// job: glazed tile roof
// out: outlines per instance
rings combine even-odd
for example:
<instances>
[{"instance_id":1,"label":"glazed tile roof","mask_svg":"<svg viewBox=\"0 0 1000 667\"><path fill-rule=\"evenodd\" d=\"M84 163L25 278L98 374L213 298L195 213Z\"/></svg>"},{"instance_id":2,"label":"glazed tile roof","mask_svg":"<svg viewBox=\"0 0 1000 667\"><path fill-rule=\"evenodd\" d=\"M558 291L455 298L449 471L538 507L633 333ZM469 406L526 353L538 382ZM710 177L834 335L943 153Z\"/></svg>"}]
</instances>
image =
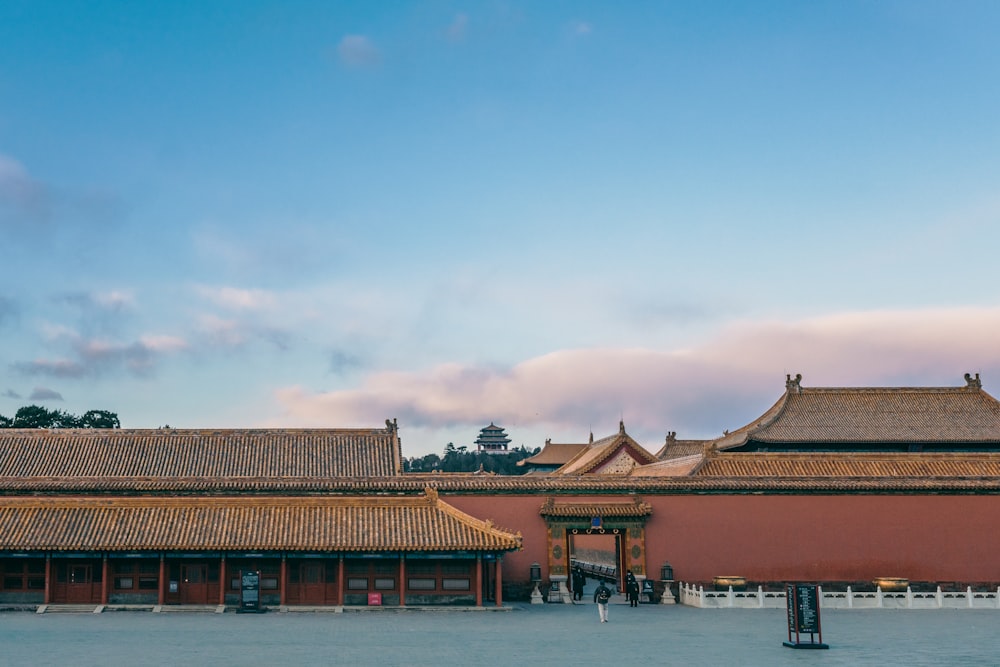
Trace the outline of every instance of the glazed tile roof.
<instances>
[{"instance_id":1,"label":"glazed tile roof","mask_svg":"<svg viewBox=\"0 0 1000 667\"><path fill-rule=\"evenodd\" d=\"M319 478L400 474L401 455L395 425L383 429L224 430L124 429L0 429L0 479L17 477L40 478L199 478L210 479L272 477Z\"/></svg>"},{"instance_id":2,"label":"glazed tile roof","mask_svg":"<svg viewBox=\"0 0 1000 667\"><path fill-rule=\"evenodd\" d=\"M636 498L633 502L603 503L557 503L554 498L549 497L540 509L540 515L550 517L572 518L611 517L619 518L642 517L652 515L652 506Z\"/></svg>"},{"instance_id":3,"label":"glazed tile roof","mask_svg":"<svg viewBox=\"0 0 1000 667\"><path fill-rule=\"evenodd\" d=\"M642 447L626 433L624 423L620 423L619 432L613 435L593 442L579 452L565 464L550 474L555 475L579 475L600 472L601 467L609 464L623 454L633 460L636 466L655 462L656 458Z\"/></svg>"},{"instance_id":4,"label":"glazed tile roof","mask_svg":"<svg viewBox=\"0 0 1000 667\"><path fill-rule=\"evenodd\" d=\"M521 535L497 529L491 522L478 520L441 501L433 490L423 496L411 497L296 498L208 497L197 498L21 497L0 499L0 550L105 551L151 550L215 551L220 550L285 550L365 552L394 551L507 551L520 549Z\"/></svg>"},{"instance_id":5,"label":"glazed tile roof","mask_svg":"<svg viewBox=\"0 0 1000 667\"><path fill-rule=\"evenodd\" d=\"M675 433L671 432L668 435L664 445L660 450L656 452L655 457L660 460L679 458L701 453L705 447L712 440L676 440Z\"/></svg>"},{"instance_id":6,"label":"glazed tile roof","mask_svg":"<svg viewBox=\"0 0 1000 667\"><path fill-rule=\"evenodd\" d=\"M560 466L564 464L589 446L585 444L557 443L546 442L545 445L539 453L518 462L518 466L525 465L533 465Z\"/></svg>"},{"instance_id":7,"label":"glazed tile roof","mask_svg":"<svg viewBox=\"0 0 1000 667\"><path fill-rule=\"evenodd\" d=\"M630 474L631 477L652 477L683 476L690 475L704 461L703 454L699 453L686 456L660 461L650 464L636 467Z\"/></svg>"},{"instance_id":8,"label":"glazed tile roof","mask_svg":"<svg viewBox=\"0 0 1000 667\"><path fill-rule=\"evenodd\" d=\"M844 478L1000 478L1000 453L937 454L871 453L846 455L837 453L788 453L752 452L748 453L720 453L709 457L693 472L694 476L740 478L752 477L771 478L813 477Z\"/></svg>"},{"instance_id":9,"label":"glazed tile roof","mask_svg":"<svg viewBox=\"0 0 1000 667\"><path fill-rule=\"evenodd\" d=\"M919 388L808 388L800 386L801 375L787 381L785 394L763 415L752 423L715 441L719 450L740 447L752 442L785 446L799 443L840 445L882 443L907 443L945 446L949 444L1000 446L1000 402L982 390L978 375L974 378L966 375L967 385L963 387Z\"/></svg>"},{"instance_id":10,"label":"glazed tile roof","mask_svg":"<svg viewBox=\"0 0 1000 667\"><path fill-rule=\"evenodd\" d=\"M187 479L183 478L98 478L0 479L0 504L8 497L48 495L61 496L106 494L120 496L151 496L244 494L248 497L266 497L284 495L322 496L375 496L389 494L418 494L427 486L443 494L491 496L514 495L576 494L618 496L631 493L657 494L781 492L785 490L847 492L858 491L888 493L916 491L938 493L1000 493L1000 477L865 477L716 477L637 474L646 468L655 469L654 465L635 468L631 475L476 475L464 473L408 474L390 477L306 479L290 478ZM910 453L907 457L923 457L927 453ZM953 454L958 458L969 455Z\"/></svg>"}]
</instances>

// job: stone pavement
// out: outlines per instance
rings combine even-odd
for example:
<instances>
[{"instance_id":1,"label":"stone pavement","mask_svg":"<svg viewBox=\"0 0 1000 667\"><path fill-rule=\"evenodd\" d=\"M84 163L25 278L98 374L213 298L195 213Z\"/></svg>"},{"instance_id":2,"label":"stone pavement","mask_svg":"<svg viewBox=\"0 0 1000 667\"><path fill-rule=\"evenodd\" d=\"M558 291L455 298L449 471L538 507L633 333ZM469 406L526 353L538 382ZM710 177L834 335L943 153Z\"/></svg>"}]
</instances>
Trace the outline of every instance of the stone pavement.
<instances>
[{"instance_id":1,"label":"stone pavement","mask_svg":"<svg viewBox=\"0 0 1000 667\"><path fill-rule=\"evenodd\" d=\"M600 625L594 604L508 604L509 613L462 613L457 610L396 610L388 607L372 613L279 613L251 614L116 612L69 614L0 613L0 663L15 665L249 665L437 665L441 666L582 664L587 665L869 665L1000 665L1000 613L994 610L831 610L822 612L823 638L830 650L804 651L782 647L787 635L784 610L710 610L647 604L632 609L619 598L610 610L610 623Z\"/></svg>"}]
</instances>

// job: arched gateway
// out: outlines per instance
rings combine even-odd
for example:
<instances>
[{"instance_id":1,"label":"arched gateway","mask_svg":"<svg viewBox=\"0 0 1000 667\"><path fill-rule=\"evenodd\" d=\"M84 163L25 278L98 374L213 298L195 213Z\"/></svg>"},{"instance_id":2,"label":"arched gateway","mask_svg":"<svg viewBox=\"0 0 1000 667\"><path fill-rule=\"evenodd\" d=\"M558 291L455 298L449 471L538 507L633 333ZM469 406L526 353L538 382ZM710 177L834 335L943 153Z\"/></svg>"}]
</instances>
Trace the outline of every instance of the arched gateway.
<instances>
[{"instance_id":1,"label":"arched gateway","mask_svg":"<svg viewBox=\"0 0 1000 667\"><path fill-rule=\"evenodd\" d=\"M614 580L621 588L626 572L630 572L641 580L647 578L645 525L652 512L652 507L637 497L631 502L558 502L550 496L539 511L547 525L547 538L548 570L551 582L557 586L560 600L553 600L550 593L550 601L570 602L570 593L567 583L574 560L587 569L591 575ZM577 553L596 553L612 554L609 564L605 558L599 564L576 557ZM612 565L612 570L598 570L587 567ZM595 548L603 541L604 548ZM583 543L588 545L584 551Z\"/></svg>"}]
</instances>

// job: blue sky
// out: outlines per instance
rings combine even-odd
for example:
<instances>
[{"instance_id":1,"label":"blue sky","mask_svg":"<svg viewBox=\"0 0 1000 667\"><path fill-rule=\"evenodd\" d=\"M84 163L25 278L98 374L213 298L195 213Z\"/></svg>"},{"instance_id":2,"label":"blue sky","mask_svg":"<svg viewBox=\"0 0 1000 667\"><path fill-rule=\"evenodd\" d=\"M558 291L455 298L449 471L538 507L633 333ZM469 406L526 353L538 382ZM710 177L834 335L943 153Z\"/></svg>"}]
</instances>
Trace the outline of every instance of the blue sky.
<instances>
[{"instance_id":1,"label":"blue sky","mask_svg":"<svg viewBox=\"0 0 1000 667\"><path fill-rule=\"evenodd\" d=\"M961 385L963 372L980 372L991 394L1000 379L1000 297L996 254L1000 239L1000 5L992 2L250 2L88 3L6 0L0 14L0 415L32 403L81 414L90 408L116 411L125 427L376 427L398 417L406 456L470 443L491 420L505 426L515 445L581 441L615 432L620 418L633 436L655 452L669 430L684 438L707 438L751 421L781 395L786 373L802 373L804 386Z\"/></svg>"}]
</instances>

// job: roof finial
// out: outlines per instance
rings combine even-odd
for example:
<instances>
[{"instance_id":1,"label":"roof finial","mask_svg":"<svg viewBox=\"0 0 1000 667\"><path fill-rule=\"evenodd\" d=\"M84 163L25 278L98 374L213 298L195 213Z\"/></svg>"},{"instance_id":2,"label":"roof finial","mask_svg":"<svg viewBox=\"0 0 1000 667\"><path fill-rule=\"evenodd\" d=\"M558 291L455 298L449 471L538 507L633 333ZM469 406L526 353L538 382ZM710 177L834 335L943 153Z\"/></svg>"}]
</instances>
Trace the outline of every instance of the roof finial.
<instances>
[{"instance_id":1,"label":"roof finial","mask_svg":"<svg viewBox=\"0 0 1000 667\"><path fill-rule=\"evenodd\" d=\"M968 388L981 389L982 386L979 373L976 373L974 377L968 373L965 373L964 378L966 380Z\"/></svg>"},{"instance_id":2,"label":"roof finial","mask_svg":"<svg viewBox=\"0 0 1000 667\"><path fill-rule=\"evenodd\" d=\"M670 444L676 442L676 432L672 431L668 432L667 431L665 444Z\"/></svg>"},{"instance_id":3,"label":"roof finial","mask_svg":"<svg viewBox=\"0 0 1000 667\"><path fill-rule=\"evenodd\" d=\"M800 383L802 378L802 374L796 374L794 380L790 374L786 374L786 391L791 392L797 393L801 393L801 388Z\"/></svg>"},{"instance_id":4,"label":"roof finial","mask_svg":"<svg viewBox=\"0 0 1000 667\"><path fill-rule=\"evenodd\" d=\"M620 420L619 431L620 435L625 433L625 428L623 418L622 420Z\"/></svg>"}]
</instances>

